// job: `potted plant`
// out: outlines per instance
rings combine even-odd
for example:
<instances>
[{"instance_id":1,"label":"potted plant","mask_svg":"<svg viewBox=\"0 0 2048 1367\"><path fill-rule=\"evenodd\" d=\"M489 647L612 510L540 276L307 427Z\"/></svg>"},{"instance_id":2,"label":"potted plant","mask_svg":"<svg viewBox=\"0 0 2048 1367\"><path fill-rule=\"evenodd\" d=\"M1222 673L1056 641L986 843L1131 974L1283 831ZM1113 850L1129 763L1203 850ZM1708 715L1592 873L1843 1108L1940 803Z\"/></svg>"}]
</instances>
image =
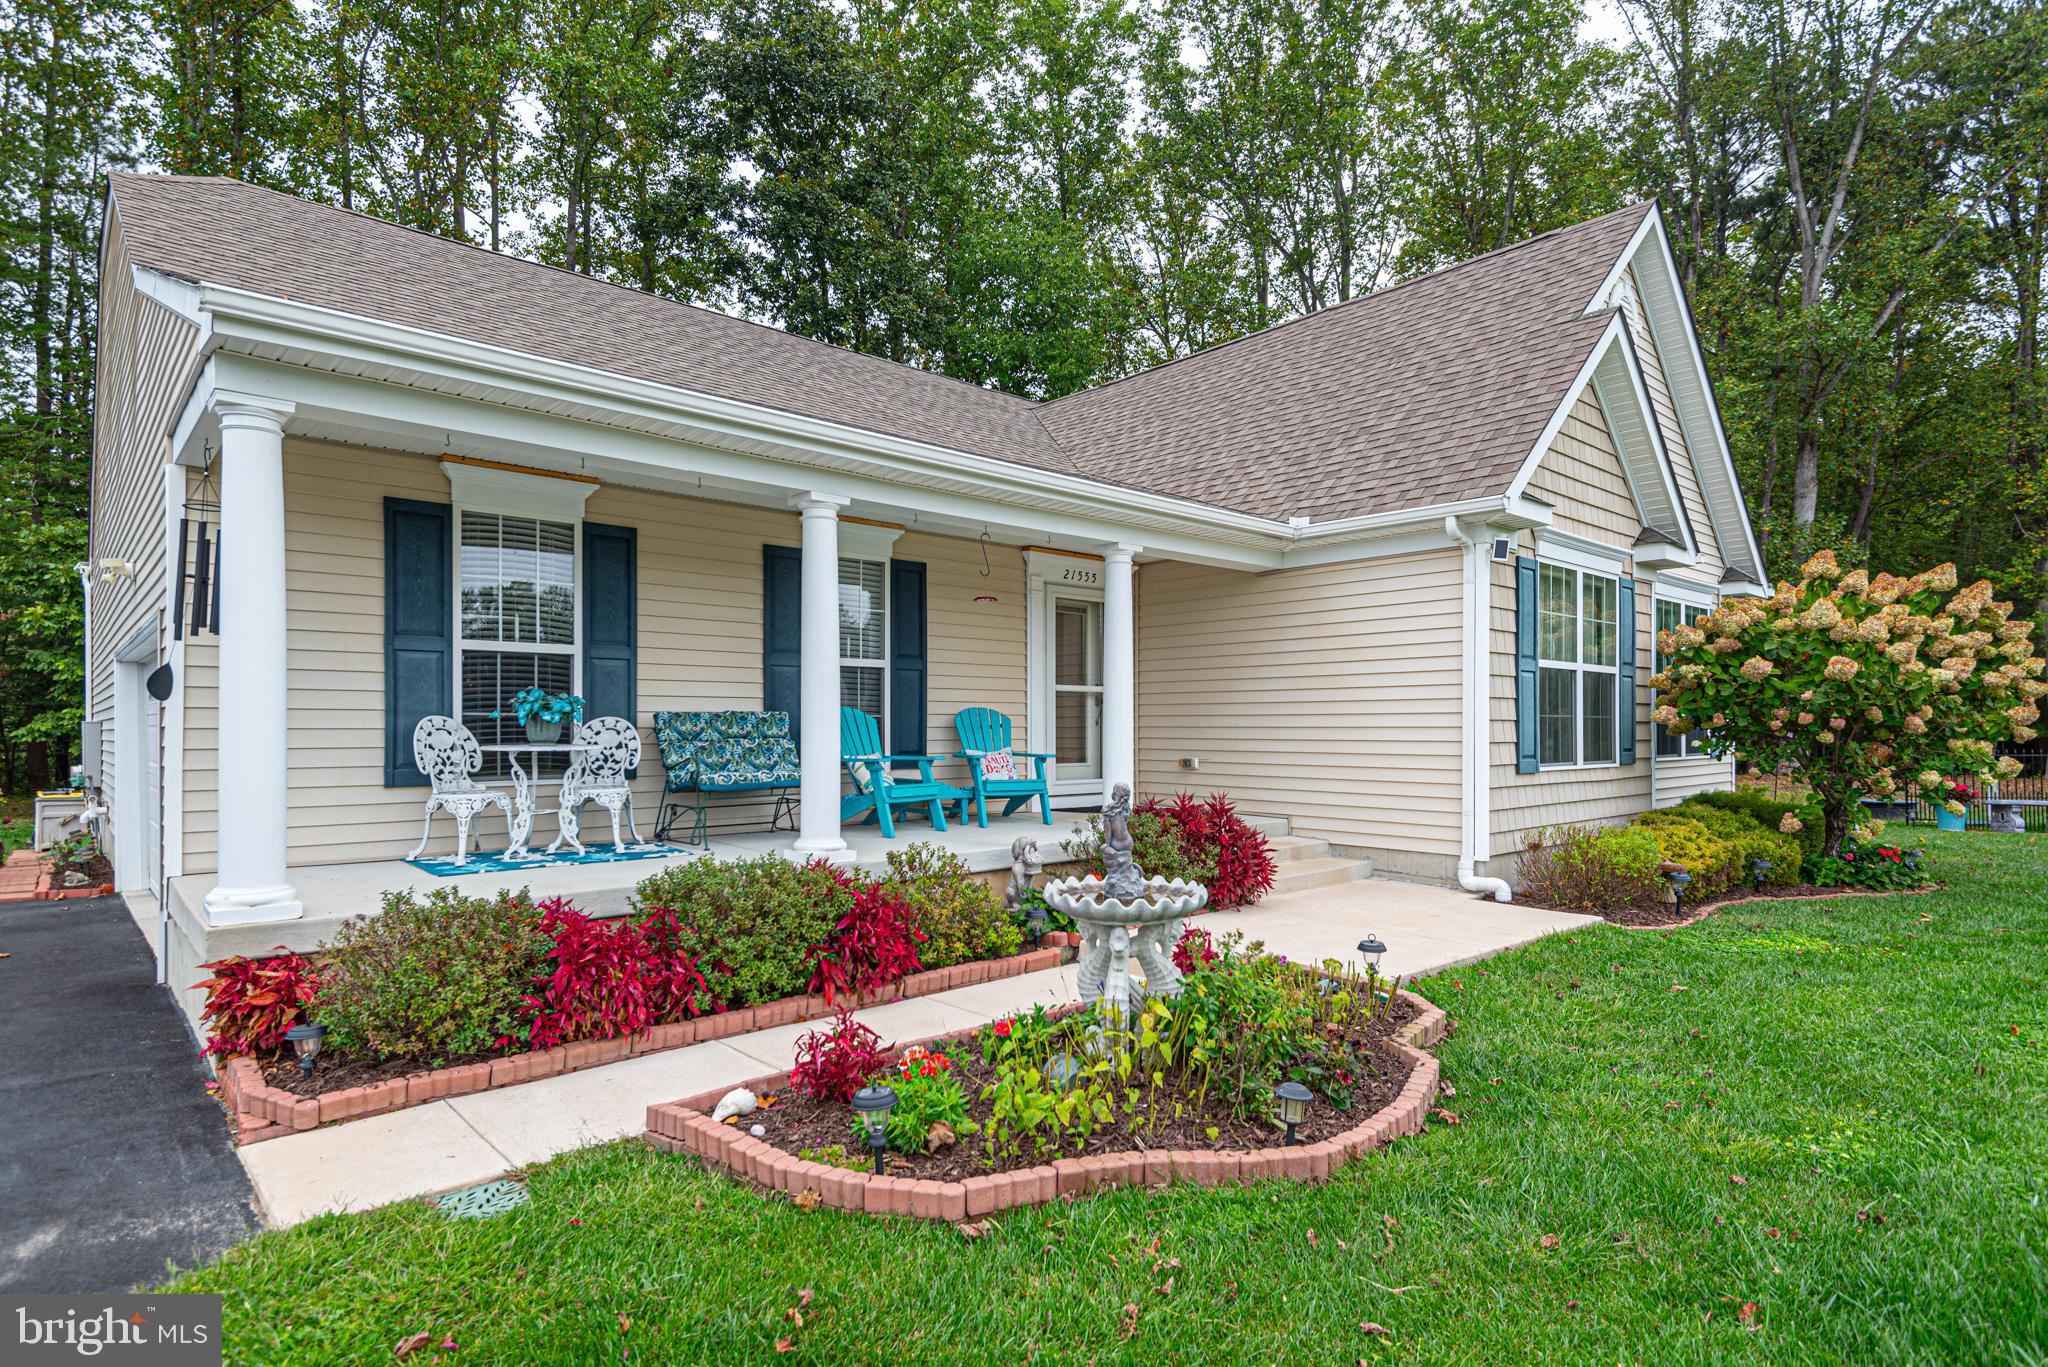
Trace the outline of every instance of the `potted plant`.
<instances>
[{"instance_id":1,"label":"potted plant","mask_svg":"<svg viewBox=\"0 0 2048 1367\"><path fill-rule=\"evenodd\" d=\"M1978 797L1978 791L1966 780L1954 778L1943 778L1936 787L1937 817L1939 830L1962 831L1966 829L1968 808Z\"/></svg>"},{"instance_id":2,"label":"potted plant","mask_svg":"<svg viewBox=\"0 0 2048 1367\"><path fill-rule=\"evenodd\" d=\"M518 721L525 729L528 740L535 744L554 744L560 740L564 724L571 721L580 722L584 718L585 700L578 694L549 692L538 687L530 687L517 692L510 701ZM493 712L494 719L501 714Z\"/></svg>"}]
</instances>

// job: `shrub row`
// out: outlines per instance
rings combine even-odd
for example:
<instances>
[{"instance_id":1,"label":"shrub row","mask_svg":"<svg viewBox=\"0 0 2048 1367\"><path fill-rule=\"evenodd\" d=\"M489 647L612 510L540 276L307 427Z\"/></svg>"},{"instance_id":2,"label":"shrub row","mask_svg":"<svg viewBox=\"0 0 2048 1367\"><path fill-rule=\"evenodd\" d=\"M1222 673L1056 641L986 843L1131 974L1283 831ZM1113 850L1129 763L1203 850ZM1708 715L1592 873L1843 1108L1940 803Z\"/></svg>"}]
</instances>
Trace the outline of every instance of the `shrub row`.
<instances>
[{"instance_id":1,"label":"shrub row","mask_svg":"<svg viewBox=\"0 0 2048 1367\"><path fill-rule=\"evenodd\" d=\"M1534 900L1561 907L1598 911L1653 905L1664 898L1663 869L1668 865L1682 866L1690 877L1690 896L1705 898L1751 881L1756 860L1768 862L1765 886L1791 886L1814 874L1819 847L1819 820L1806 821L1798 808L1755 793L1736 791L1693 795L1675 807L1642 814L1626 826L1547 828L1522 856L1521 873L1524 892Z\"/></svg>"},{"instance_id":2,"label":"shrub row","mask_svg":"<svg viewBox=\"0 0 2048 1367\"><path fill-rule=\"evenodd\" d=\"M448 887L385 894L379 915L353 918L309 960L297 955L210 963L205 1014L213 1053L275 1050L289 1027L309 1019L328 1028L327 1049L337 1057L442 1065L458 1058L618 1037L675 1021L814 991L832 1000L882 987L912 972L1019 952L1023 932L990 887L972 878L956 856L925 844L890 854L888 874L878 878L819 863L800 866L774 855L732 863L703 858L665 869L639 885L626 918L595 919L561 898L535 904L525 891L475 898Z\"/></svg>"}]
</instances>

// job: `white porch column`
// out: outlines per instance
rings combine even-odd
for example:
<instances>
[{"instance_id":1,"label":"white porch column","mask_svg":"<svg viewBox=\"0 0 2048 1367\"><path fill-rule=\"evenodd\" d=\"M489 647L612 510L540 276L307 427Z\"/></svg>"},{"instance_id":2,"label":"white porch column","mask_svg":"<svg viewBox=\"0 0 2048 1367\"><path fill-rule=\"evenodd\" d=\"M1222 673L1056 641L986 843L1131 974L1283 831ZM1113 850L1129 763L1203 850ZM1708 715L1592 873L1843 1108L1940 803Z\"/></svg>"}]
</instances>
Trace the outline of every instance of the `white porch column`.
<instances>
[{"instance_id":1,"label":"white porch column","mask_svg":"<svg viewBox=\"0 0 2048 1367\"><path fill-rule=\"evenodd\" d=\"M1104 798L1106 804L1117 783L1129 784L1135 797L1135 653L1134 649L1133 556L1141 547L1119 542L1105 548L1103 630L1103 715L1102 730Z\"/></svg>"},{"instance_id":2,"label":"white porch column","mask_svg":"<svg viewBox=\"0 0 2048 1367\"><path fill-rule=\"evenodd\" d=\"M298 919L304 909L286 875L287 731L287 652L282 426L293 406L268 400L219 393L212 402L221 426L221 524L223 573L219 580L218 667L219 744L218 759L219 817L217 884L204 898L207 917L214 926Z\"/></svg>"},{"instance_id":3,"label":"white porch column","mask_svg":"<svg viewBox=\"0 0 2048 1367\"><path fill-rule=\"evenodd\" d=\"M849 499L811 492L791 500L801 514L800 711L800 830L793 849L800 856L838 860L848 856L840 825L841 762L840 745L838 515Z\"/></svg>"}]
</instances>

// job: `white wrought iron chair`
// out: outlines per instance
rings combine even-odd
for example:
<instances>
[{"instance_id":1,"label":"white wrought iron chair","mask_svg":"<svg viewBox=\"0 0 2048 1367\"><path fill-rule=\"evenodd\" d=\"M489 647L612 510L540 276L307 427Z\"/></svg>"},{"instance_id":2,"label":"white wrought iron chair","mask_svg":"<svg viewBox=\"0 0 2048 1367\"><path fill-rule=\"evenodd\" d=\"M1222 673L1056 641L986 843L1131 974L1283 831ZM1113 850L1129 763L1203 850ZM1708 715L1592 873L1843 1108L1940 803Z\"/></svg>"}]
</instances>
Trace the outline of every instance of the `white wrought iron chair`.
<instances>
[{"instance_id":1,"label":"white wrought iron chair","mask_svg":"<svg viewBox=\"0 0 2048 1367\"><path fill-rule=\"evenodd\" d=\"M636 725L625 717L599 717L580 725L575 740L586 749L577 752L575 761L563 779L558 813L559 833L548 852L553 853L565 842L584 852L579 836L581 806L588 801L596 801L610 811L615 852L625 851L621 830L622 810L635 845L643 844L632 809L632 792L628 774L639 763L642 746Z\"/></svg>"},{"instance_id":2,"label":"white wrought iron chair","mask_svg":"<svg viewBox=\"0 0 2048 1367\"><path fill-rule=\"evenodd\" d=\"M407 859L419 859L431 840L432 816L437 809L448 811L456 819L458 834L455 864L466 864L469 857L469 835L472 821L484 808L494 806L504 812L509 826L515 820L512 802L504 792L487 789L469 776L480 769L483 755L473 734L452 716L436 715L423 718L414 729L413 748L416 765L431 781L432 792L425 805L425 822L422 841ZM520 833L515 831L511 845L517 847Z\"/></svg>"}]
</instances>

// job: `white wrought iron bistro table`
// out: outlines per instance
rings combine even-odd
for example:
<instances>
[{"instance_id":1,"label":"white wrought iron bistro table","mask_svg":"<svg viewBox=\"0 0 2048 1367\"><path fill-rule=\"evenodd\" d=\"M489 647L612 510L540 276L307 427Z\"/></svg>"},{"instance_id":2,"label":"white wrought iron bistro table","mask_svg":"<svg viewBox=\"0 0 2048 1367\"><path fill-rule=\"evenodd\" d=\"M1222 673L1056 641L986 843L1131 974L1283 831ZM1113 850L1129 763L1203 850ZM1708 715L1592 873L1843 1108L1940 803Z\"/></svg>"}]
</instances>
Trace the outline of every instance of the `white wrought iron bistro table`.
<instances>
[{"instance_id":1,"label":"white wrought iron bistro table","mask_svg":"<svg viewBox=\"0 0 2048 1367\"><path fill-rule=\"evenodd\" d=\"M565 842L583 854L576 811L558 800L556 807L542 810L535 807L540 785L540 757L544 754L561 754L570 762L557 784L558 789L576 774L578 756L593 747L578 742L539 743L525 741L512 743L479 746L485 754L504 754L510 767L514 808L511 820L511 838L503 857L514 860L539 858L556 852ZM559 832L544 853L536 853L527 848L535 816L554 814ZM532 755L532 774L520 763L520 754Z\"/></svg>"}]
</instances>

